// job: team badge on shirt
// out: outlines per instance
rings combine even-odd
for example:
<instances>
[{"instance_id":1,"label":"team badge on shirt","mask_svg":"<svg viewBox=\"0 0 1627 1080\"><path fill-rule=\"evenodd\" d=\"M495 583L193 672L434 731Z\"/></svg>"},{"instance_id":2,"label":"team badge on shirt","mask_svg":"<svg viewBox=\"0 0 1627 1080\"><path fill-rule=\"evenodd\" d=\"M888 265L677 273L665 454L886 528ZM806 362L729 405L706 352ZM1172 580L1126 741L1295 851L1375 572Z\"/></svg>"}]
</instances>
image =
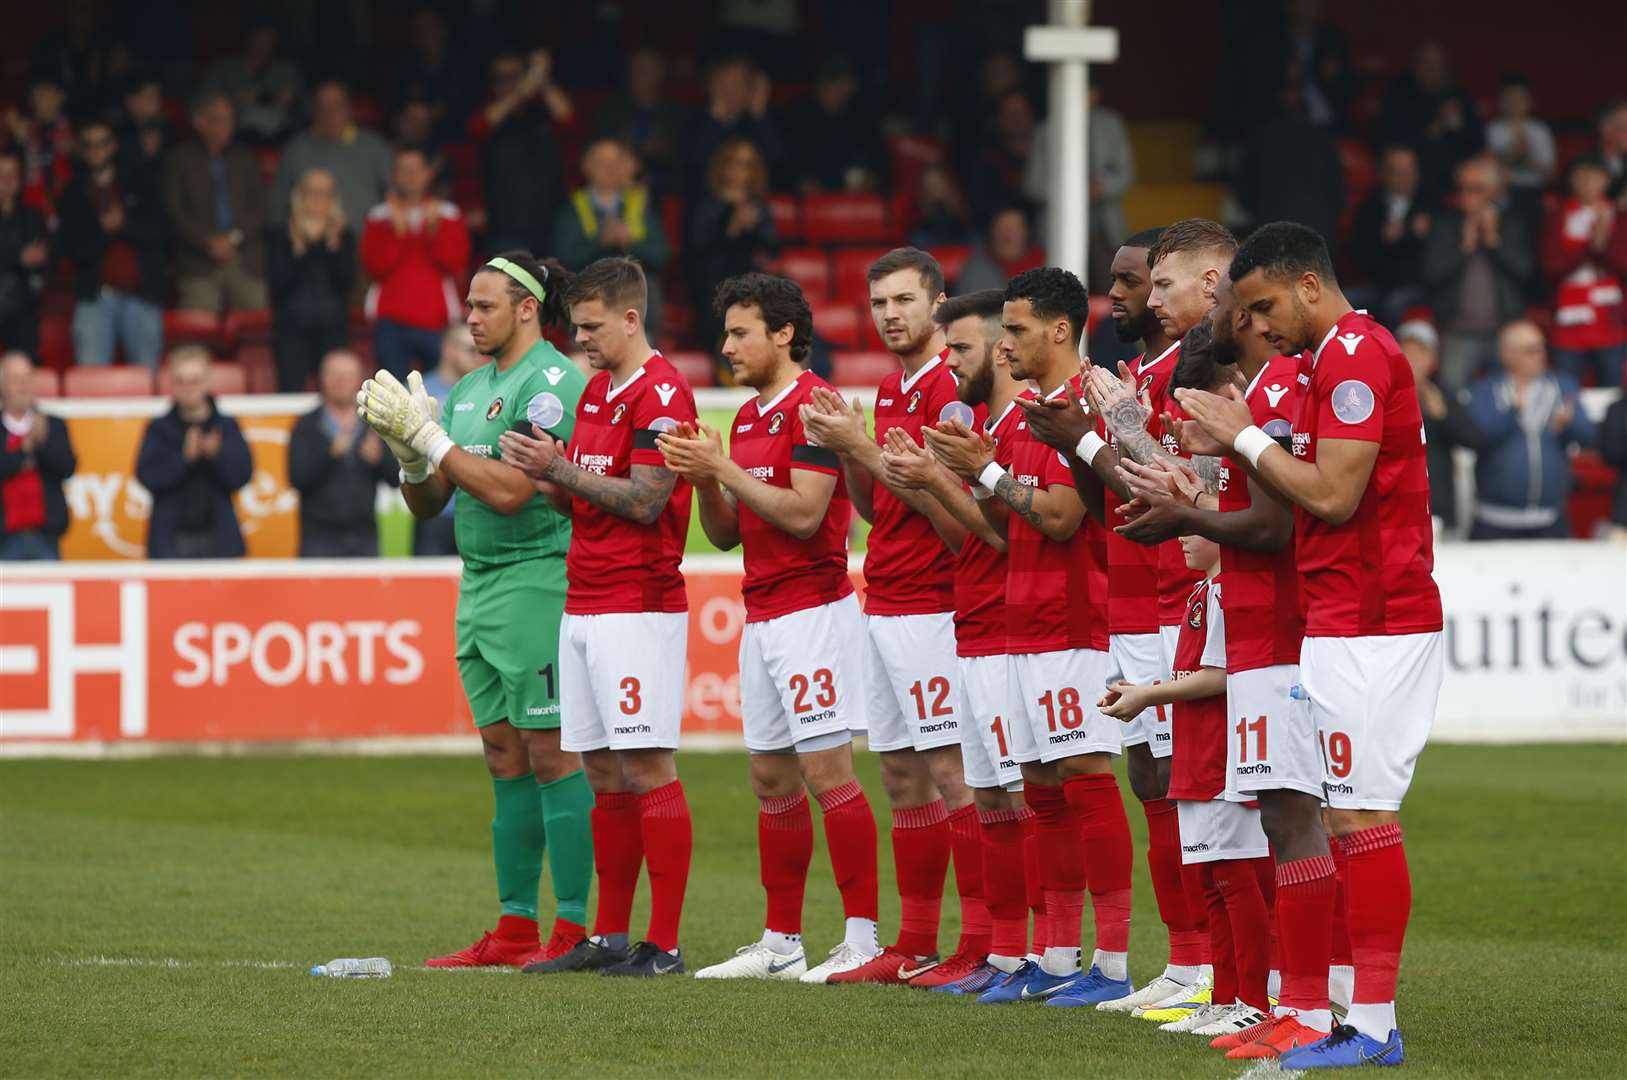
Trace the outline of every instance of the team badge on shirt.
<instances>
[{"instance_id":1,"label":"team badge on shirt","mask_svg":"<svg viewBox=\"0 0 1627 1080\"><path fill-rule=\"evenodd\" d=\"M1139 397L1139 395L1148 393L1154 380L1154 374L1148 374L1142 381L1137 392Z\"/></svg>"},{"instance_id":2,"label":"team badge on shirt","mask_svg":"<svg viewBox=\"0 0 1627 1080\"><path fill-rule=\"evenodd\" d=\"M907 414L914 414L919 408L922 398L922 392L918 389L912 393L906 408Z\"/></svg>"},{"instance_id":3,"label":"team badge on shirt","mask_svg":"<svg viewBox=\"0 0 1627 1080\"><path fill-rule=\"evenodd\" d=\"M1202 629L1204 623L1205 603L1201 598L1191 605L1188 616L1188 623L1194 629Z\"/></svg>"},{"instance_id":4,"label":"team badge on shirt","mask_svg":"<svg viewBox=\"0 0 1627 1080\"><path fill-rule=\"evenodd\" d=\"M501 413L504 405L503 398L499 396L492 401L489 405L485 415L487 422L496 419Z\"/></svg>"},{"instance_id":5,"label":"team badge on shirt","mask_svg":"<svg viewBox=\"0 0 1627 1080\"><path fill-rule=\"evenodd\" d=\"M619 424L626 414L627 406L625 401L617 404L612 412L609 422L613 425Z\"/></svg>"},{"instance_id":6,"label":"team badge on shirt","mask_svg":"<svg viewBox=\"0 0 1627 1080\"><path fill-rule=\"evenodd\" d=\"M1344 423L1353 425L1362 423L1372 415L1375 405L1375 400L1372 390L1363 382L1356 379L1347 379L1336 386L1331 397L1332 408L1337 418Z\"/></svg>"},{"instance_id":7,"label":"team badge on shirt","mask_svg":"<svg viewBox=\"0 0 1627 1080\"><path fill-rule=\"evenodd\" d=\"M770 435L777 435L783 426L784 416L782 412L776 411L769 419L767 430Z\"/></svg>"}]
</instances>

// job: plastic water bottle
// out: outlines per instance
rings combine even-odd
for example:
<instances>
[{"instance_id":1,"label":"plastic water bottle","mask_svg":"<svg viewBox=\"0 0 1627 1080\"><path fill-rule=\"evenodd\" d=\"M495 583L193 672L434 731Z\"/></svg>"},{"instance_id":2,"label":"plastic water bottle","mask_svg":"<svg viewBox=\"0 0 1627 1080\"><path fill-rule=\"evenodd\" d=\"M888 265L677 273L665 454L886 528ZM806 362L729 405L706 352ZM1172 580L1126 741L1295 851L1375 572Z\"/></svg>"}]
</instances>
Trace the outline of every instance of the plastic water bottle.
<instances>
[{"instance_id":1,"label":"plastic water bottle","mask_svg":"<svg viewBox=\"0 0 1627 1080\"><path fill-rule=\"evenodd\" d=\"M326 964L314 966L310 969L311 976L355 978L384 978L392 976L392 964L387 958L375 957L371 958L343 958L333 960Z\"/></svg>"}]
</instances>

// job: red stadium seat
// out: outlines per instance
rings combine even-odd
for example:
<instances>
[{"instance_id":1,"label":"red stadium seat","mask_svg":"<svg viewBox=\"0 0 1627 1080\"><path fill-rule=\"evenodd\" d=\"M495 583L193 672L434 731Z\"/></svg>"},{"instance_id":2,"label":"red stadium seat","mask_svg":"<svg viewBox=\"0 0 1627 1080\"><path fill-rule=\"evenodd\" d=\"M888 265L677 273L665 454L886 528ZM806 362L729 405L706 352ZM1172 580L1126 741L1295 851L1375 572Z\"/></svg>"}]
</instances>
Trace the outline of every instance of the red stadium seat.
<instances>
[{"instance_id":1,"label":"red stadium seat","mask_svg":"<svg viewBox=\"0 0 1627 1080\"><path fill-rule=\"evenodd\" d=\"M864 350L860 351L840 351L833 354L832 365L832 382L839 387L876 387L888 375L898 370L899 362L896 356L890 352Z\"/></svg>"},{"instance_id":2,"label":"red stadium seat","mask_svg":"<svg viewBox=\"0 0 1627 1080\"><path fill-rule=\"evenodd\" d=\"M931 248L931 253L938 261L943 271L947 287L957 282L972 252L970 245L942 245Z\"/></svg>"},{"instance_id":3,"label":"red stadium seat","mask_svg":"<svg viewBox=\"0 0 1627 1080\"><path fill-rule=\"evenodd\" d=\"M278 383L273 349L269 344L251 343L239 346L236 352L236 363L243 368L247 382L246 393L270 393L278 391Z\"/></svg>"},{"instance_id":4,"label":"red stadium seat","mask_svg":"<svg viewBox=\"0 0 1627 1080\"><path fill-rule=\"evenodd\" d=\"M714 385L716 368L712 358L704 352L692 351L665 353L666 358L694 388L710 387Z\"/></svg>"},{"instance_id":5,"label":"red stadium seat","mask_svg":"<svg viewBox=\"0 0 1627 1080\"><path fill-rule=\"evenodd\" d=\"M803 225L800 211L795 195L780 193L770 193L766 200L778 239L783 243L800 240L803 235Z\"/></svg>"},{"instance_id":6,"label":"red stadium seat","mask_svg":"<svg viewBox=\"0 0 1627 1080\"><path fill-rule=\"evenodd\" d=\"M224 344L221 321L215 313L201 310L174 309L163 312L163 328L166 348L184 344L201 344L217 350Z\"/></svg>"},{"instance_id":7,"label":"red stadium seat","mask_svg":"<svg viewBox=\"0 0 1627 1080\"><path fill-rule=\"evenodd\" d=\"M127 397L150 396L155 392L152 373L144 367L133 365L96 367L73 367L68 369L63 380L63 389L65 397Z\"/></svg>"},{"instance_id":8,"label":"red stadium seat","mask_svg":"<svg viewBox=\"0 0 1627 1080\"><path fill-rule=\"evenodd\" d=\"M893 238L886 205L881 196L868 193L813 194L805 197L802 204L803 227L808 243L829 245L886 243Z\"/></svg>"},{"instance_id":9,"label":"red stadium seat","mask_svg":"<svg viewBox=\"0 0 1627 1080\"><path fill-rule=\"evenodd\" d=\"M282 152L280 147L272 146L264 146L253 149L261 171L263 182L269 187L272 183L279 166Z\"/></svg>"},{"instance_id":10,"label":"red stadium seat","mask_svg":"<svg viewBox=\"0 0 1627 1080\"><path fill-rule=\"evenodd\" d=\"M839 347L856 348L860 346L863 332L862 324L870 321L858 308L842 301L824 301L816 300L811 303L813 327L816 334L832 345Z\"/></svg>"},{"instance_id":11,"label":"red stadium seat","mask_svg":"<svg viewBox=\"0 0 1627 1080\"><path fill-rule=\"evenodd\" d=\"M246 370L241 363L226 361L215 361L210 368L210 392L215 395L243 394L248 392L248 382ZM168 396L171 392L168 367L164 367L158 374L156 386L157 393L162 396Z\"/></svg>"},{"instance_id":12,"label":"red stadium seat","mask_svg":"<svg viewBox=\"0 0 1627 1080\"><path fill-rule=\"evenodd\" d=\"M228 345L235 347L247 343L264 343L272 340L273 320L272 311L264 309L229 312L224 318L222 324L223 333Z\"/></svg>"},{"instance_id":13,"label":"red stadium seat","mask_svg":"<svg viewBox=\"0 0 1627 1080\"><path fill-rule=\"evenodd\" d=\"M35 397L40 399L60 397L62 393L61 376L56 370L44 367L36 367L33 373L33 392Z\"/></svg>"},{"instance_id":14,"label":"red stadium seat","mask_svg":"<svg viewBox=\"0 0 1627 1080\"><path fill-rule=\"evenodd\" d=\"M65 370L75 363L75 354L71 332L71 313L57 314L43 314L40 321L38 355L36 359L43 365L59 371Z\"/></svg>"},{"instance_id":15,"label":"red stadium seat","mask_svg":"<svg viewBox=\"0 0 1627 1080\"><path fill-rule=\"evenodd\" d=\"M828 254L820 248L796 248L784 251L775 262L774 267L777 272L795 281L811 301L827 299L831 296L831 263Z\"/></svg>"},{"instance_id":16,"label":"red stadium seat","mask_svg":"<svg viewBox=\"0 0 1627 1080\"><path fill-rule=\"evenodd\" d=\"M686 222L683 202L680 196L673 194L661 196L659 209L661 222L667 237L671 259L675 261L683 249L686 236Z\"/></svg>"},{"instance_id":17,"label":"red stadium seat","mask_svg":"<svg viewBox=\"0 0 1627 1080\"><path fill-rule=\"evenodd\" d=\"M890 249L886 247L841 248L834 253L834 277L832 285L832 296L836 299L859 305L867 305L869 296L867 277L870 266Z\"/></svg>"},{"instance_id":18,"label":"red stadium seat","mask_svg":"<svg viewBox=\"0 0 1627 1080\"><path fill-rule=\"evenodd\" d=\"M945 147L941 140L926 136L907 134L887 138L887 144L891 165L891 189L897 192L906 192L913 198L917 195L921 174L931 165L941 163L945 158Z\"/></svg>"}]
</instances>

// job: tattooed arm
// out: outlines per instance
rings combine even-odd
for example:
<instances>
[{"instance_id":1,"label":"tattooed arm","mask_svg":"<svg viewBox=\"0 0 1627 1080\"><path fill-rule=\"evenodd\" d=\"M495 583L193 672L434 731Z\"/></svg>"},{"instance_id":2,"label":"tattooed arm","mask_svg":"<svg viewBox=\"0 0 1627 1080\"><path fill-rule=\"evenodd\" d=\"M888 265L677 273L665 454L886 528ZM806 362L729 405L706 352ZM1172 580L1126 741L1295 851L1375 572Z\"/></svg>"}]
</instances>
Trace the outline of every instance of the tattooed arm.
<instances>
[{"instance_id":1,"label":"tattooed arm","mask_svg":"<svg viewBox=\"0 0 1627 1080\"><path fill-rule=\"evenodd\" d=\"M631 465L629 476L624 478L604 476L577 466L557 455L543 473L544 478L582 498L600 509L643 525L649 525L658 520L672 494L677 476L662 466Z\"/></svg>"},{"instance_id":2,"label":"tattooed arm","mask_svg":"<svg viewBox=\"0 0 1627 1080\"><path fill-rule=\"evenodd\" d=\"M1086 507L1073 484L1055 484L1043 489L1023 484L1007 473L998 481L994 490L995 497L1008 506L1012 512L1053 541L1064 541L1072 537L1082 523Z\"/></svg>"}]
</instances>

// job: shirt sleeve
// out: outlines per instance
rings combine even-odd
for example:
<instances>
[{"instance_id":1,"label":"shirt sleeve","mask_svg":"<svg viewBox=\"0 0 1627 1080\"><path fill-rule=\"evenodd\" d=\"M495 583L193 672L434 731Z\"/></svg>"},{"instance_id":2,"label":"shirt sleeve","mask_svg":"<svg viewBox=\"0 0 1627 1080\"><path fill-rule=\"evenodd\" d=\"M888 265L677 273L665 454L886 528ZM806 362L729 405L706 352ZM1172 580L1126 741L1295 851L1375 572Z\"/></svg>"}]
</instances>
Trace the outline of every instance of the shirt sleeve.
<instances>
[{"instance_id":1,"label":"shirt sleeve","mask_svg":"<svg viewBox=\"0 0 1627 1080\"><path fill-rule=\"evenodd\" d=\"M1390 363L1381 346L1369 339L1358 340L1353 347L1347 344L1348 338L1335 337L1324 347L1313 377L1321 389L1317 427L1318 438L1381 442L1387 401L1391 390Z\"/></svg>"},{"instance_id":2,"label":"shirt sleeve","mask_svg":"<svg viewBox=\"0 0 1627 1080\"><path fill-rule=\"evenodd\" d=\"M575 366L567 360L561 359L558 363L545 366L531 385L532 394L525 406L526 421L555 438L568 443L573 435L576 411L586 379Z\"/></svg>"},{"instance_id":3,"label":"shirt sleeve","mask_svg":"<svg viewBox=\"0 0 1627 1080\"><path fill-rule=\"evenodd\" d=\"M1213 582L1210 587L1206 603L1206 623L1207 629L1204 647L1200 659L1200 667L1225 669L1227 664L1224 617L1220 582Z\"/></svg>"},{"instance_id":4,"label":"shirt sleeve","mask_svg":"<svg viewBox=\"0 0 1627 1080\"><path fill-rule=\"evenodd\" d=\"M1060 484L1073 487L1072 467L1066 454L1046 447L1042 477L1042 489Z\"/></svg>"},{"instance_id":5,"label":"shirt sleeve","mask_svg":"<svg viewBox=\"0 0 1627 1080\"><path fill-rule=\"evenodd\" d=\"M792 443L790 469L804 469L834 475L840 475L840 460L834 451L815 445L809 440L800 418L800 410L793 405L785 410L786 422L790 427L790 435Z\"/></svg>"},{"instance_id":6,"label":"shirt sleeve","mask_svg":"<svg viewBox=\"0 0 1627 1080\"><path fill-rule=\"evenodd\" d=\"M644 387L634 407L634 429L631 462L636 465L664 466L664 460L657 447L656 439L661 432L671 430L680 423L696 423L697 415L692 396L687 387L677 382L662 379Z\"/></svg>"}]
</instances>

